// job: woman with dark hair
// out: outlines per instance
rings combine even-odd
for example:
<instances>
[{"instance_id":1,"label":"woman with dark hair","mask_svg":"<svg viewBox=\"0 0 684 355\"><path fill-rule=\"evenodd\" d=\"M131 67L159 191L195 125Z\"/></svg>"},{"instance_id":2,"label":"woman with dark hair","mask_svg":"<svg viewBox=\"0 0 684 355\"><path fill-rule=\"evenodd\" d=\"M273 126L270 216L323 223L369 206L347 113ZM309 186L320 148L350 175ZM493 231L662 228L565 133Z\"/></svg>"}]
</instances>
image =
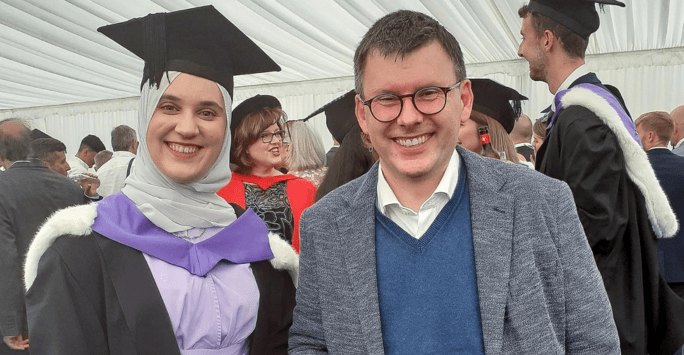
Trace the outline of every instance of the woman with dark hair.
<instances>
[{"instance_id":1,"label":"woman with dark hair","mask_svg":"<svg viewBox=\"0 0 684 355\"><path fill-rule=\"evenodd\" d=\"M278 66L247 37L211 6L171 13L153 14L126 22L102 27L100 31L143 58L145 65L138 115L139 148L136 160L121 192L107 197L102 202L58 211L38 232L27 254L25 270L27 308L31 353L56 355L159 354L286 354L297 280L298 257L289 245L267 230L264 224L254 213L229 204L215 193L231 179L229 163L231 137L229 132L234 72L247 73L277 70ZM144 52L137 46L146 45Z\"/></svg>"},{"instance_id":2,"label":"woman with dark hair","mask_svg":"<svg viewBox=\"0 0 684 355\"><path fill-rule=\"evenodd\" d=\"M340 186L359 177L367 172L378 158L376 153L370 151L370 142L367 137L364 137L358 124L355 124L344 137L340 146L328 168L328 171L317 191L315 201L319 200L328 193Z\"/></svg>"},{"instance_id":3,"label":"woman with dark hair","mask_svg":"<svg viewBox=\"0 0 684 355\"><path fill-rule=\"evenodd\" d=\"M315 187L311 182L289 174L284 174L278 170L283 161L283 142L289 142L289 134L284 128L286 117L279 102L275 97L267 95L257 95L244 101L233 110L233 119L230 124L233 138L232 160L235 166L231 181L216 193L227 201L238 205L243 208L250 208L265 222L269 231L278 234L299 252L299 221L303 211L314 203Z\"/></svg>"}]
</instances>

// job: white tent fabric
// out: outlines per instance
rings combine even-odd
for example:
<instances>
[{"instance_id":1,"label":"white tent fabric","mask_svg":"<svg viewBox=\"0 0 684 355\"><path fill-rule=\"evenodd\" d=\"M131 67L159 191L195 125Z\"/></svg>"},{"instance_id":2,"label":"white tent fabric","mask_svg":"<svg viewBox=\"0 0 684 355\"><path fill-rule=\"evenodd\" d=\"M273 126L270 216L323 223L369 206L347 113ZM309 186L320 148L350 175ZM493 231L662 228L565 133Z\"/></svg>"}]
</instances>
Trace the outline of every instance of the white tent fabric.
<instances>
[{"instance_id":1,"label":"white tent fabric","mask_svg":"<svg viewBox=\"0 0 684 355\"><path fill-rule=\"evenodd\" d=\"M258 93L277 95L291 119L301 118L328 101L353 88L353 53L363 34L381 16L398 9L411 9L430 14L447 27L462 45L469 77L488 77L515 88L531 99L522 108L534 119L552 98L545 84L529 80L527 63L517 57L520 23L517 10L526 0L180 0L0 0L0 118L19 117L27 119L32 125L65 142L73 154L81 138L90 133L98 135L109 148L109 131L117 124L134 125L137 99L143 62L95 30L99 27L156 12L171 11L212 4L256 42L284 69L280 72L236 77L235 103ZM649 1L625 0L626 8L607 6L601 16L601 29L590 38L587 60L588 66L605 82L616 86L621 90L633 117L652 110L668 111L684 102L684 1L658 0ZM312 122L329 146L332 141L322 118L318 117Z\"/></svg>"}]
</instances>

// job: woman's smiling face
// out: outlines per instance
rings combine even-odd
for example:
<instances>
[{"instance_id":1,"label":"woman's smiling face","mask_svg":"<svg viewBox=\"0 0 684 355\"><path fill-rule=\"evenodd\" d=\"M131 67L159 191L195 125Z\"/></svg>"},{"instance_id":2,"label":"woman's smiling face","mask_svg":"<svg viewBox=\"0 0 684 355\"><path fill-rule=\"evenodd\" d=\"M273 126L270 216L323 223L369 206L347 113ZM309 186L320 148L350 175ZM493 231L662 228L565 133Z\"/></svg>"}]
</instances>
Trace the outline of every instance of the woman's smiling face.
<instances>
[{"instance_id":1,"label":"woman's smiling face","mask_svg":"<svg viewBox=\"0 0 684 355\"><path fill-rule=\"evenodd\" d=\"M273 133L281 131L280 127L275 122L260 134L266 136L267 140L272 139L270 143L263 143L261 136L253 143L248 148L247 152L253 167L259 170L268 170L268 168L275 168L282 165L282 136L273 136Z\"/></svg>"},{"instance_id":2,"label":"woman's smiling face","mask_svg":"<svg viewBox=\"0 0 684 355\"><path fill-rule=\"evenodd\" d=\"M146 137L149 153L157 169L165 176L175 182L187 184L201 179L207 174L216 161L222 149L225 139L227 123L224 99L216 83L206 79L182 73L168 87L156 107L148 127Z\"/></svg>"}]
</instances>

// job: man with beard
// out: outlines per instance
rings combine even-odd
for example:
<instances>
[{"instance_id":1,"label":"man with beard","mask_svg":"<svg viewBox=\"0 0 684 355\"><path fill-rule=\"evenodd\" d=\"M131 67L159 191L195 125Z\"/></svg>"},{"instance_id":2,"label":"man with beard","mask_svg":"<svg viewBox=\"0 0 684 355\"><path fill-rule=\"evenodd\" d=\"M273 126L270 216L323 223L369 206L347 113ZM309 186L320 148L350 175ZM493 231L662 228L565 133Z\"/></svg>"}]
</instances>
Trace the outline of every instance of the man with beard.
<instances>
[{"instance_id":1,"label":"man with beard","mask_svg":"<svg viewBox=\"0 0 684 355\"><path fill-rule=\"evenodd\" d=\"M684 302L671 291L658 273L656 239L672 237L678 228L676 218L640 144L634 125L616 89L602 83L583 63L589 36L599 28L599 18L594 2L624 6L621 2L612 0L571 1L551 0L533 0L518 11L523 21L521 32L523 37L518 54L529 62L531 78L536 81L545 81L555 96L544 142L537 153L536 168L543 173L566 182L572 190L580 219L609 296L619 334L622 354L673 354L684 342Z\"/></svg>"}]
</instances>

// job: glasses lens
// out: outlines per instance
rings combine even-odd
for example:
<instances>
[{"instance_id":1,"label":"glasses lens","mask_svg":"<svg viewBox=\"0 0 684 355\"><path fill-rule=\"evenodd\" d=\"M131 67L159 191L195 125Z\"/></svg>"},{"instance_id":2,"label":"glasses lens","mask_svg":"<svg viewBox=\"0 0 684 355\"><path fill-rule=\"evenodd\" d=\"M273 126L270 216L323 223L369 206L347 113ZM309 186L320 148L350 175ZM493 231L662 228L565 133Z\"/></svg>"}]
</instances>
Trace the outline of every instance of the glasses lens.
<instances>
[{"instance_id":1,"label":"glasses lens","mask_svg":"<svg viewBox=\"0 0 684 355\"><path fill-rule=\"evenodd\" d=\"M401 111L402 105L401 99L397 96L392 94L386 94L374 97L371 106L371 112L375 118L381 121L391 121L395 119L399 115Z\"/></svg>"},{"instance_id":2,"label":"glasses lens","mask_svg":"<svg viewBox=\"0 0 684 355\"><path fill-rule=\"evenodd\" d=\"M445 99L446 97L444 92L442 89L435 87L429 87L420 90L416 92L414 101L417 109L424 114L434 114L440 112L444 108L445 104Z\"/></svg>"}]
</instances>

